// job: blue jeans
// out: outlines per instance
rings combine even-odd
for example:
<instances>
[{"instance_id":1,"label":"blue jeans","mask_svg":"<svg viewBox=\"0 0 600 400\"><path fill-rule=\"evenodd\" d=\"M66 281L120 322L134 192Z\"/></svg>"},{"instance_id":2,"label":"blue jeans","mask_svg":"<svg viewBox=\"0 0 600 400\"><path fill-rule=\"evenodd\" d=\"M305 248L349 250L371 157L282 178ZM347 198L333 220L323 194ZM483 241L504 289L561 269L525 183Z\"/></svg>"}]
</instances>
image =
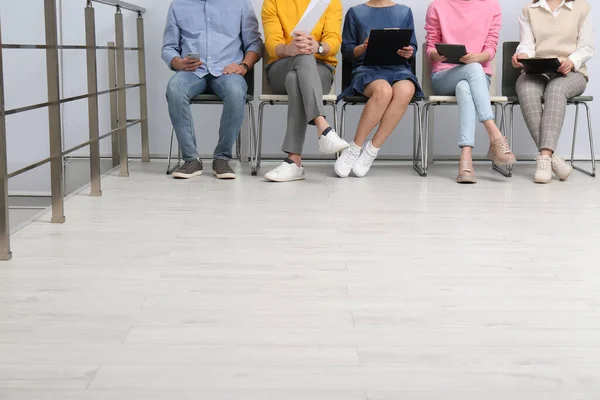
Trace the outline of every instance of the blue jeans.
<instances>
[{"instance_id":1,"label":"blue jeans","mask_svg":"<svg viewBox=\"0 0 600 400\"><path fill-rule=\"evenodd\" d=\"M432 89L436 95L449 96L456 96L458 104L460 129L461 129L459 147L474 147L476 123L477 118L481 122L495 119L490 100L489 88L491 81L491 77L485 74L485 71L480 63L472 63L474 64L462 65L432 74Z\"/></svg>"},{"instance_id":2,"label":"blue jeans","mask_svg":"<svg viewBox=\"0 0 600 400\"><path fill-rule=\"evenodd\" d=\"M167 98L170 117L173 126L182 152L182 156L185 161L190 161L198 158L197 143L190 101L194 97L200 94L213 93L220 97L224 102L221 118L218 143L213 155L215 159L231 160L233 146L236 141L244 119L247 88L247 83L241 75L234 74L217 77L210 75L200 78L191 72L179 71L170 79L167 89Z\"/></svg>"}]
</instances>

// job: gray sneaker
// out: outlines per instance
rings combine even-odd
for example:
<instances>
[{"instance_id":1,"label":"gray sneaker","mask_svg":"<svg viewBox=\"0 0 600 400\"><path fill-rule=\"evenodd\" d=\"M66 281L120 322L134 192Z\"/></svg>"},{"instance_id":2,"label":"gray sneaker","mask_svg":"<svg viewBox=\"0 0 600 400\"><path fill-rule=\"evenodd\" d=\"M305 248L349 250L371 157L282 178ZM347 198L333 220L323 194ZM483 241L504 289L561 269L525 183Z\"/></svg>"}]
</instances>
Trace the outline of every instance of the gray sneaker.
<instances>
[{"instance_id":1,"label":"gray sneaker","mask_svg":"<svg viewBox=\"0 0 600 400\"><path fill-rule=\"evenodd\" d=\"M180 167L173 172L173 177L177 179L189 179L198 176L202 175L203 171L203 164L201 160L197 159L198 160L187 161Z\"/></svg>"},{"instance_id":2,"label":"gray sneaker","mask_svg":"<svg viewBox=\"0 0 600 400\"><path fill-rule=\"evenodd\" d=\"M214 175L219 179L235 179L236 175L234 171L230 166L229 161L222 159L214 159L213 162L213 167Z\"/></svg>"}]
</instances>

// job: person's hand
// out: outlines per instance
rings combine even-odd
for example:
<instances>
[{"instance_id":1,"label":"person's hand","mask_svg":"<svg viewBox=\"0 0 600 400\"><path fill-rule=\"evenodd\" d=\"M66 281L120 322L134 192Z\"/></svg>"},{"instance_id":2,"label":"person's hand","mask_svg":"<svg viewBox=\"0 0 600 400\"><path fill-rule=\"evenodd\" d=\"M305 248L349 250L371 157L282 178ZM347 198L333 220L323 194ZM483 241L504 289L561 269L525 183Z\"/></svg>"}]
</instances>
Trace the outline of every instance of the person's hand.
<instances>
[{"instance_id":1,"label":"person's hand","mask_svg":"<svg viewBox=\"0 0 600 400\"><path fill-rule=\"evenodd\" d=\"M286 46L286 51L287 55L291 57L301 55L313 54L313 43L314 39L313 37L302 32L294 32L294 37L291 43Z\"/></svg>"},{"instance_id":2,"label":"person's hand","mask_svg":"<svg viewBox=\"0 0 600 400\"><path fill-rule=\"evenodd\" d=\"M402 57L406 59L411 59L414 55L414 48L411 46L407 46L397 51L397 54Z\"/></svg>"},{"instance_id":3,"label":"person's hand","mask_svg":"<svg viewBox=\"0 0 600 400\"><path fill-rule=\"evenodd\" d=\"M564 75L566 75L573 71L575 69L575 65L574 64L570 59L566 59L566 60L562 62L560 68L559 66L558 72Z\"/></svg>"},{"instance_id":4,"label":"person's hand","mask_svg":"<svg viewBox=\"0 0 600 400\"><path fill-rule=\"evenodd\" d=\"M233 63L224 68L223 73L223 74L227 75L230 74L237 74L242 76L246 76L247 70L239 64Z\"/></svg>"},{"instance_id":5,"label":"person's hand","mask_svg":"<svg viewBox=\"0 0 600 400\"><path fill-rule=\"evenodd\" d=\"M356 46L354 50L354 57L357 58L365 54L368 46L369 38L366 38L363 44Z\"/></svg>"},{"instance_id":6,"label":"person's hand","mask_svg":"<svg viewBox=\"0 0 600 400\"><path fill-rule=\"evenodd\" d=\"M514 68L523 68L523 64L518 61L520 59L527 59L530 57L526 54L524 53L520 53L518 54L514 54L512 58L512 64Z\"/></svg>"},{"instance_id":7,"label":"person's hand","mask_svg":"<svg viewBox=\"0 0 600 400\"><path fill-rule=\"evenodd\" d=\"M194 72L203 65L203 61L192 59L187 58L187 57L183 59L179 57L175 57L172 61L172 66L174 70L181 71Z\"/></svg>"},{"instance_id":8,"label":"person's hand","mask_svg":"<svg viewBox=\"0 0 600 400\"><path fill-rule=\"evenodd\" d=\"M459 60L459 61L465 64L481 63L486 61L485 56L481 53L469 53L465 55Z\"/></svg>"},{"instance_id":9,"label":"person's hand","mask_svg":"<svg viewBox=\"0 0 600 400\"><path fill-rule=\"evenodd\" d=\"M437 51L433 51L430 55L430 60L434 62L442 62L447 60L448 59L444 56L440 55Z\"/></svg>"}]
</instances>

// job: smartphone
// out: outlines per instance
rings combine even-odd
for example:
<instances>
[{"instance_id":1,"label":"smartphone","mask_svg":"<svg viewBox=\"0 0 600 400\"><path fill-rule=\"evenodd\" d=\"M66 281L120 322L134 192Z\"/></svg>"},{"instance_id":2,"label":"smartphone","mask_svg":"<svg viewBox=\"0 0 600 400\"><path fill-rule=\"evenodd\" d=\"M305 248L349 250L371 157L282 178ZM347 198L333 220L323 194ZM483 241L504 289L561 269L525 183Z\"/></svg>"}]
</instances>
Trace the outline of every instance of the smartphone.
<instances>
[{"instance_id":1,"label":"smartphone","mask_svg":"<svg viewBox=\"0 0 600 400\"><path fill-rule=\"evenodd\" d=\"M200 60L200 54L196 53L188 53L187 58L193 60Z\"/></svg>"}]
</instances>

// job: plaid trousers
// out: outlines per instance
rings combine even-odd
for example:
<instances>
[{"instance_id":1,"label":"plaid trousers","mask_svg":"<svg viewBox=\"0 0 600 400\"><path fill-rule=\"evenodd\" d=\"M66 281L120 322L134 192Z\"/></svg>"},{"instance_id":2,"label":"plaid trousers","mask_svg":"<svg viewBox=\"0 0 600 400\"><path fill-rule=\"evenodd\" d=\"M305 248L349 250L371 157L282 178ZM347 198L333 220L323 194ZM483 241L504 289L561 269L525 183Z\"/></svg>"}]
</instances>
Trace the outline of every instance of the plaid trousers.
<instances>
[{"instance_id":1,"label":"plaid trousers","mask_svg":"<svg viewBox=\"0 0 600 400\"><path fill-rule=\"evenodd\" d=\"M522 74L517 81L516 89L524 119L538 150L547 149L555 152L564 122L567 102L570 98L583 94L587 85L587 80L584 75L578 72L572 72L567 75L556 75L550 78L540 74Z\"/></svg>"}]
</instances>

